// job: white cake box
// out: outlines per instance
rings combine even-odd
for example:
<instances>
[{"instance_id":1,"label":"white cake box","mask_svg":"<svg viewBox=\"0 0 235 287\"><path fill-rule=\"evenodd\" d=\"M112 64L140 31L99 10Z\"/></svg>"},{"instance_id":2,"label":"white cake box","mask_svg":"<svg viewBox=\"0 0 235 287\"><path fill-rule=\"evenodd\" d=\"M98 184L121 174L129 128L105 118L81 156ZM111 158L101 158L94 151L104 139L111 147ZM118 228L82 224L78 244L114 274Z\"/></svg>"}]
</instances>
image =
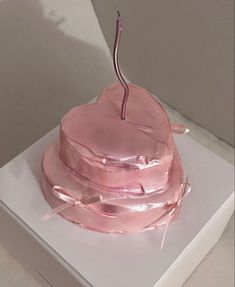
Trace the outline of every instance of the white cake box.
<instances>
[{"instance_id":1,"label":"white cake box","mask_svg":"<svg viewBox=\"0 0 235 287\"><path fill-rule=\"evenodd\" d=\"M47 145L55 140L58 136L58 129L55 129L18 156L0 170L0 242L19 260L26 265L42 286L65 287L91 286L104 287L158 287L162 286L173 287L181 286L194 269L217 241L221 235L233 211L233 166L223 160L188 136L176 136L175 140L183 161L186 173L189 177L192 187L192 191L182 204L181 212L177 220L169 226L164 248L160 251L160 246L163 230L157 230L133 234L114 235L104 234L83 229L57 215L46 222L41 222L40 217L52 209L45 200L40 189L40 163L42 154Z\"/></svg>"}]
</instances>

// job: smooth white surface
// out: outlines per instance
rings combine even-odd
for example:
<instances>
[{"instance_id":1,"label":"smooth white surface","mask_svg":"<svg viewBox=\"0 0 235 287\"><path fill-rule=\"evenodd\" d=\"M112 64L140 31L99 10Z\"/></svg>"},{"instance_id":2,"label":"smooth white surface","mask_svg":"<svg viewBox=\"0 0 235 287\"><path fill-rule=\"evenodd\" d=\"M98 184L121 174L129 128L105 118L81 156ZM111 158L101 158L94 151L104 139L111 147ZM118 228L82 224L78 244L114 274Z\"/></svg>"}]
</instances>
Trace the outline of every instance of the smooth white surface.
<instances>
[{"instance_id":1,"label":"smooth white surface","mask_svg":"<svg viewBox=\"0 0 235 287\"><path fill-rule=\"evenodd\" d=\"M234 287L234 271L233 267L234 263L233 257L234 251L234 216L230 221L221 239L213 250L208 255L205 259L193 273L184 285L184 287L197 287L201 286L206 287ZM11 257L1 245L0 247L0 286L15 287L41 287L23 267L20 263ZM175 287L173 286L167 286L170 287Z\"/></svg>"},{"instance_id":2,"label":"smooth white surface","mask_svg":"<svg viewBox=\"0 0 235 287\"><path fill-rule=\"evenodd\" d=\"M39 221L40 216L50 210L41 193L39 184L40 172L40 161L44 148L57 137L57 130L54 130L1 169L0 176L0 198L4 204L14 211L22 220L50 246L54 249L72 266L77 270L92 284L96 286L144 286L153 286L191 241L216 211L233 192L233 167L229 164L189 137L176 136L176 141L184 163L186 172L189 177L193 187L192 193L186 198L178 221L171 225L168 232L165 247L161 252L159 248L162 231L155 231L137 234L117 235L107 235L81 229L57 215L45 224ZM112 280L118 277L118 281Z\"/></svg>"},{"instance_id":3,"label":"smooth white surface","mask_svg":"<svg viewBox=\"0 0 235 287\"><path fill-rule=\"evenodd\" d=\"M211 287L222 287L220 286L229 287L234 287L234 216L233 216L225 230L223 235L215 247L192 274L189 278L184 285L184 287L196 287L200 286Z\"/></svg>"}]
</instances>

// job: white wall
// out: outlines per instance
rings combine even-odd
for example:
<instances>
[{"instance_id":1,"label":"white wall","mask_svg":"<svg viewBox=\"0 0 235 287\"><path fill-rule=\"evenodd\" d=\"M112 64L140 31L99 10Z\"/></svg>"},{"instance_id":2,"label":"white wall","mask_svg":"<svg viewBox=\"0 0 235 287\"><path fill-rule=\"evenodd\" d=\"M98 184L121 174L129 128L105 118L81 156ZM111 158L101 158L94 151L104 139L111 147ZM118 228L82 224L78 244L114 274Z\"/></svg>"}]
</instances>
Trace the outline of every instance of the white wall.
<instances>
[{"instance_id":1,"label":"white wall","mask_svg":"<svg viewBox=\"0 0 235 287\"><path fill-rule=\"evenodd\" d=\"M98 24L91 2L86 0L0 0L0 167L59 123L61 116L73 106L86 102L98 94L103 87L116 80L110 59L109 51ZM175 1L161 0L136 1L130 0L121 1L113 0L93 0L99 19L111 49L112 47L116 13L116 9L120 9L126 22L121 47L121 64L128 78L154 92L158 92L163 100L169 103L197 122L206 127L219 136L232 143L233 77L233 55L232 34L233 2L229 0L200 0L196 1L182 0Z\"/></svg>"},{"instance_id":2,"label":"white wall","mask_svg":"<svg viewBox=\"0 0 235 287\"><path fill-rule=\"evenodd\" d=\"M61 116L73 106L89 101L97 95L105 85L112 83L115 79L108 49L98 24L97 19L90 1L82 0L0 0L0 136L0 166L1 166L58 124Z\"/></svg>"},{"instance_id":3,"label":"white wall","mask_svg":"<svg viewBox=\"0 0 235 287\"><path fill-rule=\"evenodd\" d=\"M147 88L153 92L158 93L161 99L177 109L183 114L224 140L233 145L234 141L233 127L234 119L234 46L233 42L234 34L234 0L228 0L149 0L145 1L139 0L93 0L100 24L111 50L112 49L115 26L116 11L120 10L125 22L121 46L120 57L121 66L128 78L132 81Z\"/></svg>"}]
</instances>

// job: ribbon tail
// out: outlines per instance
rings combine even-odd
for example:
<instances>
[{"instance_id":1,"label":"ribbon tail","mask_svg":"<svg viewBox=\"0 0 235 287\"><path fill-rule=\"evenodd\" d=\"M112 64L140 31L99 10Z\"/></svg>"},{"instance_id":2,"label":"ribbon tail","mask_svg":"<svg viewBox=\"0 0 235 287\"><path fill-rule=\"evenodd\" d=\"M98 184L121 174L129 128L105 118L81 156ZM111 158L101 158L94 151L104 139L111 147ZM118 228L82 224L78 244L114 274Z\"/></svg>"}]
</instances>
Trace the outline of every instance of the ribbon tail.
<instances>
[{"instance_id":1,"label":"ribbon tail","mask_svg":"<svg viewBox=\"0 0 235 287\"><path fill-rule=\"evenodd\" d=\"M172 214L170 213L168 217L168 219L165 225L163 234L160 247L160 250L162 250L164 246L166 238L167 232L171 218Z\"/></svg>"},{"instance_id":2,"label":"ribbon tail","mask_svg":"<svg viewBox=\"0 0 235 287\"><path fill-rule=\"evenodd\" d=\"M45 222L46 221L56 214L57 214L66 209L72 206L71 205L70 203L65 203L55 208L51 211L46 214L39 219L43 222Z\"/></svg>"},{"instance_id":3,"label":"ribbon tail","mask_svg":"<svg viewBox=\"0 0 235 287\"><path fill-rule=\"evenodd\" d=\"M150 227L159 221L167 215L169 215L169 210L165 212L161 215L161 216L150 223L144 226L144 228L149 228Z\"/></svg>"}]
</instances>

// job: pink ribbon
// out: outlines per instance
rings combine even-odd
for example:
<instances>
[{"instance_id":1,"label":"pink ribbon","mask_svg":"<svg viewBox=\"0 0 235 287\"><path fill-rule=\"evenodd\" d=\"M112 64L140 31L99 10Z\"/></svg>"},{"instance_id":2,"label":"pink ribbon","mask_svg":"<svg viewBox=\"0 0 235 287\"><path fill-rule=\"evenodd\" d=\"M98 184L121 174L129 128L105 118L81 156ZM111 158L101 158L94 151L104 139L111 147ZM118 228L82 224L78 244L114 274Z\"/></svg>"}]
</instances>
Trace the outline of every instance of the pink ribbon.
<instances>
[{"instance_id":1,"label":"pink ribbon","mask_svg":"<svg viewBox=\"0 0 235 287\"><path fill-rule=\"evenodd\" d=\"M169 224L173 218L173 217L175 213L180 207L182 203L182 200L188 195L191 190L191 187L188 181L188 177L187 176L185 183L184 183L180 194L176 202L168 205L168 206L166 207L170 209L161 217L162 218L167 215L168 215L168 218L166 223L165 226L161 242L160 249L163 249ZM158 219L159 221L160 219L160 218Z\"/></svg>"},{"instance_id":2,"label":"pink ribbon","mask_svg":"<svg viewBox=\"0 0 235 287\"><path fill-rule=\"evenodd\" d=\"M68 193L63 187L57 186L53 186L52 191L53 195L65 203L55 208L51 211L43 216L40 221L45 221L51 218L52 216L61 212L68 208L75 206L84 208L97 214L110 218L116 218L116 216L107 212L98 210L90 205L97 203L104 203L101 196L94 196L86 197L79 199L75 198L68 194ZM158 222L165 217L168 216L166 223L165 221L165 226L161 242L160 249L164 247L166 236L169 224L173 218L173 217L176 212L180 207L184 198L188 195L191 190L191 187L188 181L188 176L185 181L182 185L182 188L177 199L174 203L166 203L164 207L168 210L160 217L153 221L147 225L145 225L143 229L147 229L152 227ZM129 210L129 207L119 206L119 211Z\"/></svg>"},{"instance_id":3,"label":"pink ribbon","mask_svg":"<svg viewBox=\"0 0 235 287\"><path fill-rule=\"evenodd\" d=\"M98 214L104 216L111 218L115 218L115 216L106 213L98 210L88 205L90 205L98 202L102 202L102 198L101 196L97 196L87 197L79 199L74 198L68 194L64 188L59 186L53 186L52 191L53 195L62 201L66 202L65 203L53 209L53 210L41 217L41 221L45 221L49 219L54 215L63 211L68 208L72 207L73 206L82 207L88 210Z\"/></svg>"}]
</instances>

